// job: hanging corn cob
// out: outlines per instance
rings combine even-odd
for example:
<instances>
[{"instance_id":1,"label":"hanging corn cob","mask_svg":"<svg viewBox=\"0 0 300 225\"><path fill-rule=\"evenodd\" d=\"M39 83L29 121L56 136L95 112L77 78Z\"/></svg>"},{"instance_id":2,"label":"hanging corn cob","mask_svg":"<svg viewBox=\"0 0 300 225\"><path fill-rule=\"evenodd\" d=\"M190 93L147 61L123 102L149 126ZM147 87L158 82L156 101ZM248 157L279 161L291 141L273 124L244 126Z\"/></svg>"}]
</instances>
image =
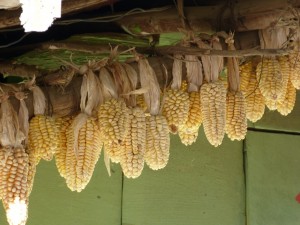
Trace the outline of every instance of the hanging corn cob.
<instances>
[{"instance_id":1,"label":"hanging corn cob","mask_svg":"<svg viewBox=\"0 0 300 225\"><path fill-rule=\"evenodd\" d=\"M290 46L293 50L289 55L289 65L291 69L290 78L290 80L292 84L295 88L299 90L300 88L300 55L299 51L300 43L300 29L299 28L291 30L292 40L291 42L290 40Z\"/></svg>"},{"instance_id":2,"label":"hanging corn cob","mask_svg":"<svg viewBox=\"0 0 300 225\"><path fill-rule=\"evenodd\" d=\"M128 65L115 62L111 68L115 82L117 86L119 96L123 97L125 101L129 108L128 117L129 115L128 131L120 145L120 163L122 170L124 174L127 178L136 178L140 176L144 167L144 159L146 144L146 123L144 111L140 108L136 107L136 96L133 94L136 88L137 84L137 73L128 67Z\"/></svg>"},{"instance_id":3,"label":"hanging corn cob","mask_svg":"<svg viewBox=\"0 0 300 225\"><path fill-rule=\"evenodd\" d=\"M99 76L101 83L105 102L99 106L98 111L98 123L102 138L104 136L104 148L112 162L119 163L120 161L120 145L124 139L128 131L129 121L129 111L124 100L118 97L117 89L115 84L112 79L112 77L108 70L104 67L100 69Z\"/></svg>"},{"instance_id":4,"label":"hanging corn cob","mask_svg":"<svg viewBox=\"0 0 300 225\"><path fill-rule=\"evenodd\" d=\"M243 94L240 90L240 85L239 64L237 58L228 57L227 62L227 69L228 85L228 89L226 101L226 127L225 129L228 136L231 140L241 140L245 138L247 131L247 124L246 111L245 98ZM233 35L231 32L226 40L229 50L235 50L234 43Z\"/></svg>"},{"instance_id":5,"label":"hanging corn cob","mask_svg":"<svg viewBox=\"0 0 300 225\"><path fill-rule=\"evenodd\" d=\"M67 143L65 171L65 175L63 174L66 180L67 186L73 191L81 192L89 182L93 174L94 169L100 155L102 147L102 142L97 124L95 120L92 116L93 111L100 101L98 94L99 86L97 77L92 70L91 65L89 65L84 72L81 88L81 102L80 104L81 112L76 116L67 130L66 137Z\"/></svg>"},{"instance_id":6,"label":"hanging corn cob","mask_svg":"<svg viewBox=\"0 0 300 225\"><path fill-rule=\"evenodd\" d=\"M257 66L256 72L260 90L265 99L268 100L278 101L280 98L284 98L286 92L287 84L289 76L289 66L285 57L263 57L261 62ZM278 28L271 28L259 31L260 40L261 48L275 49L282 48L287 41L287 35L288 29L283 27Z\"/></svg>"},{"instance_id":7,"label":"hanging corn cob","mask_svg":"<svg viewBox=\"0 0 300 225\"><path fill-rule=\"evenodd\" d=\"M198 131L200 126L202 122L202 116L200 102L200 87L202 84L203 78L202 69L202 65L197 56L189 55L185 55L185 63L187 71L187 86L189 97L189 103L190 101L189 107L188 118L184 125L179 126L178 133L182 143L186 145L190 145L195 142L198 136Z\"/></svg>"},{"instance_id":8,"label":"hanging corn cob","mask_svg":"<svg viewBox=\"0 0 300 225\"><path fill-rule=\"evenodd\" d=\"M265 110L265 100L258 87L258 82L256 78L256 70L255 72L256 67L255 63L253 61L249 61L240 66L241 87L240 87L242 92L245 97L246 103L246 118L252 122L255 122L262 118L263 115Z\"/></svg>"},{"instance_id":9,"label":"hanging corn cob","mask_svg":"<svg viewBox=\"0 0 300 225\"><path fill-rule=\"evenodd\" d=\"M174 55L174 59L172 72L173 78L170 90L169 88L164 94L163 110L163 114L167 120L170 132L174 134L178 133L178 128L185 123L188 118L189 106L189 97L187 92L181 90L182 74L182 59L183 59L182 55Z\"/></svg>"},{"instance_id":10,"label":"hanging corn cob","mask_svg":"<svg viewBox=\"0 0 300 225\"><path fill-rule=\"evenodd\" d=\"M138 62L140 78L142 88L148 89L144 96L145 102L147 106L147 112L151 113L146 118L146 141L145 162L151 169L156 170L164 168L167 164L169 159L169 155L170 141L168 125L166 118L160 114L160 92L161 92L157 78L155 73L153 69L146 58L139 58Z\"/></svg>"},{"instance_id":11,"label":"hanging corn cob","mask_svg":"<svg viewBox=\"0 0 300 225\"><path fill-rule=\"evenodd\" d=\"M57 129L59 133L58 143L58 147L55 155L56 165L57 168L60 175L65 178L67 174L66 173L66 163L67 143L67 130L70 129L70 126L74 118L73 116L65 116L67 117L57 118L56 121Z\"/></svg>"},{"instance_id":12,"label":"hanging corn cob","mask_svg":"<svg viewBox=\"0 0 300 225\"><path fill-rule=\"evenodd\" d=\"M28 185L27 181L29 164L29 158L22 144L25 139L25 134L21 132L17 114L8 100L9 96L4 92L1 97L0 128L1 132L0 139L1 146L0 151L0 194L6 214L9 225L25 225L27 219L28 207Z\"/></svg>"},{"instance_id":13,"label":"hanging corn cob","mask_svg":"<svg viewBox=\"0 0 300 225\"><path fill-rule=\"evenodd\" d=\"M284 99L278 101L277 105L277 109L280 114L284 116L287 116L293 109L295 104L296 98L296 90L294 86L291 81L292 80L289 80L285 97Z\"/></svg>"},{"instance_id":14,"label":"hanging corn cob","mask_svg":"<svg viewBox=\"0 0 300 225\"><path fill-rule=\"evenodd\" d=\"M29 127L28 144L28 148L29 152L34 152L33 155L36 156L36 163L37 165L41 158L48 161L52 160L52 159L57 147L57 132L55 123L55 119L53 117L45 116L46 103L46 99L44 94L42 90L38 86L34 85L35 79L34 79L26 84L28 88L32 91L33 95L34 117L30 120Z\"/></svg>"},{"instance_id":15,"label":"hanging corn cob","mask_svg":"<svg viewBox=\"0 0 300 225\"><path fill-rule=\"evenodd\" d=\"M200 92L201 108L203 123L204 131L208 140L212 145L216 147L220 145L224 137L225 132L226 110L226 89L222 81L218 79L219 75L223 68L223 57L217 56L201 56L201 58L204 74L205 79L207 83L204 83L201 87ZM209 45L200 40L196 44L201 48L205 48L222 49L218 38L213 37Z\"/></svg>"}]
</instances>

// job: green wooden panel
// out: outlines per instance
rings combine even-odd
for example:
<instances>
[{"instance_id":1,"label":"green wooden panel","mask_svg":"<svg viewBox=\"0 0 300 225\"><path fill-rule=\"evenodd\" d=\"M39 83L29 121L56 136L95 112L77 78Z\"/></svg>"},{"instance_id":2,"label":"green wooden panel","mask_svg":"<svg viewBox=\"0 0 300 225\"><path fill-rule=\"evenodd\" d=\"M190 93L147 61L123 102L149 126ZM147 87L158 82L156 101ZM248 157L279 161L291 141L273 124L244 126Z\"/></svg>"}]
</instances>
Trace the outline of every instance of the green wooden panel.
<instances>
[{"instance_id":1,"label":"green wooden panel","mask_svg":"<svg viewBox=\"0 0 300 225\"><path fill-rule=\"evenodd\" d=\"M297 95L296 104L293 110L288 116L284 116L280 115L277 111L271 111L267 109L265 111L263 118L256 123L249 123L249 127L259 128L262 129L266 129L284 131L299 132L300 134L300 92L298 91L297 90Z\"/></svg>"},{"instance_id":2,"label":"green wooden panel","mask_svg":"<svg viewBox=\"0 0 300 225\"><path fill-rule=\"evenodd\" d=\"M299 225L300 219L300 205L295 201L295 197L300 191L300 181L299 177L300 165L300 136L292 135L275 134L256 132L248 132L246 143L247 159L246 187L247 193L247 225Z\"/></svg>"},{"instance_id":3,"label":"green wooden panel","mask_svg":"<svg viewBox=\"0 0 300 225\"><path fill-rule=\"evenodd\" d=\"M245 224L245 200L243 167L242 142L232 142L226 139L221 147L215 148L210 145L205 138L201 128L197 143L190 147L184 147L176 136L172 136L171 147L171 157L169 163L166 168L160 171L151 171L146 165L142 174L139 178L135 180L124 178L122 217L123 225L196 225L202 224L209 225L241 225Z\"/></svg>"},{"instance_id":4,"label":"green wooden panel","mask_svg":"<svg viewBox=\"0 0 300 225\"><path fill-rule=\"evenodd\" d=\"M30 197L29 212L29 217L27 225L112 225L120 225L121 217L121 203L122 181L122 175L119 167L113 167L114 172L110 178L108 176L103 161L103 155L99 161L91 181L88 185L87 188L80 193L72 192L68 189L63 178L60 177L56 169L54 161L50 163L42 162L38 167L38 171L35 182L33 191ZM1 206L0 219L0 224L3 225L7 224L5 214Z\"/></svg>"}]
</instances>

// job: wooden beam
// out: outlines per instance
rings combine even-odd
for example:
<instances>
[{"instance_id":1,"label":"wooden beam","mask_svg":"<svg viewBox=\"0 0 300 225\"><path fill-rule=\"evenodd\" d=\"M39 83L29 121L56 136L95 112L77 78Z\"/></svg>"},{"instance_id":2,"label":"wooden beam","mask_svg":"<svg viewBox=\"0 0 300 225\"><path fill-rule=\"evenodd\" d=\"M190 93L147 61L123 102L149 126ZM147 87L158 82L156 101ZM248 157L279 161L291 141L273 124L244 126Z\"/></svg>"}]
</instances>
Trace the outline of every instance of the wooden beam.
<instances>
[{"instance_id":1,"label":"wooden beam","mask_svg":"<svg viewBox=\"0 0 300 225\"><path fill-rule=\"evenodd\" d=\"M74 79L70 82L68 86L64 88L58 83L55 85L52 80L57 78L57 73L52 73L38 79L38 84L44 92L49 102L49 106L48 115L54 115L60 117L73 114L79 112L80 92L82 77L80 76L74 77ZM173 60L166 58L157 57L149 58L149 62L155 71L160 84L161 88L163 88L170 83L172 76L172 64ZM29 94L26 100L27 106L29 110L30 117L33 116L32 94ZM14 108L18 110L19 102L13 97L11 97ZM13 90L2 84L1 87L4 91L11 91ZM137 63L130 63L137 72L138 70ZM46 82L50 80L51 86ZM19 67L15 69L19 71ZM167 76L165 73L167 70ZM22 73L25 74L25 72Z\"/></svg>"},{"instance_id":2,"label":"wooden beam","mask_svg":"<svg viewBox=\"0 0 300 225\"><path fill-rule=\"evenodd\" d=\"M226 2L215 6L195 7L187 7L184 9L186 19L194 32L213 33L220 30L248 31L262 29L275 25L281 26L292 25L297 26L298 16L300 12L299 5L300 7L300 2L296 1L293 6L288 0L268 0L264 1L258 0L254 0L248 1L244 0L240 0L235 3L229 4ZM154 34L178 32L179 29L184 29L176 8L171 8L162 12L154 12L128 16L118 22L124 29L130 33L138 35L147 34Z\"/></svg>"},{"instance_id":3,"label":"wooden beam","mask_svg":"<svg viewBox=\"0 0 300 225\"><path fill-rule=\"evenodd\" d=\"M84 11L96 8L100 8L102 6L112 4L118 0L64 0L62 3L62 15L66 15L75 13L80 11ZM5 10L1 11L0 16L0 29L2 28L6 28L20 25L20 21L19 18L21 14L22 10L19 8L20 9L12 10Z\"/></svg>"}]
</instances>

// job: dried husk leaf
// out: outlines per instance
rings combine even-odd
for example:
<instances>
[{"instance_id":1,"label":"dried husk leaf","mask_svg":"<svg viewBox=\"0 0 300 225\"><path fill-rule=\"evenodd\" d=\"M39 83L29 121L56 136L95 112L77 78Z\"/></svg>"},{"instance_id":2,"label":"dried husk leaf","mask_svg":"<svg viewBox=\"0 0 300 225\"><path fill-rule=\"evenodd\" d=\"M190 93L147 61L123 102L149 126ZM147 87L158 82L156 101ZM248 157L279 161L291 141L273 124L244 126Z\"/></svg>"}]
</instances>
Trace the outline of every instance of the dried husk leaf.
<instances>
[{"instance_id":1,"label":"dried husk leaf","mask_svg":"<svg viewBox=\"0 0 300 225\"><path fill-rule=\"evenodd\" d=\"M204 55L200 57L202 62L204 76L206 81L209 82L213 81L212 80L211 73L212 75L211 68L211 56L208 56ZM211 47L207 44L201 40L199 40L196 42L198 47L204 49L211 49Z\"/></svg>"},{"instance_id":2,"label":"dried husk leaf","mask_svg":"<svg viewBox=\"0 0 300 225\"><path fill-rule=\"evenodd\" d=\"M20 128L20 130L25 136L25 142L26 144L29 130L29 114L27 106L24 100L27 97L24 92L17 92L15 95L18 100L19 98L20 103L18 115L19 124Z\"/></svg>"},{"instance_id":3,"label":"dried husk leaf","mask_svg":"<svg viewBox=\"0 0 300 225\"><path fill-rule=\"evenodd\" d=\"M181 87L182 77L183 69L182 71L183 64L182 62L183 56L179 54L175 54L174 57L172 72L173 78L171 85L171 88L174 89L180 89Z\"/></svg>"},{"instance_id":4,"label":"dried husk leaf","mask_svg":"<svg viewBox=\"0 0 300 225\"><path fill-rule=\"evenodd\" d=\"M113 98L117 99L118 97L117 88L113 80L112 76L108 70L104 67L102 67L99 72L99 78L101 82L102 86L102 91L104 98L105 101L110 99Z\"/></svg>"},{"instance_id":5,"label":"dried husk leaf","mask_svg":"<svg viewBox=\"0 0 300 225\"><path fill-rule=\"evenodd\" d=\"M185 57L185 61L187 72L188 90L188 92L194 92L192 91L198 92L203 81L202 66L202 64L198 57L193 55L186 55Z\"/></svg>"},{"instance_id":6,"label":"dried husk leaf","mask_svg":"<svg viewBox=\"0 0 300 225\"><path fill-rule=\"evenodd\" d=\"M33 95L33 101L34 115L44 115L46 108L46 98L43 92L40 87L39 87L35 85L31 88Z\"/></svg>"},{"instance_id":7,"label":"dried husk leaf","mask_svg":"<svg viewBox=\"0 0 300 225\"><path fill-rule=\"evenodd\" d=\"M235 57L229 57L227 60L227 73L228 77L229 91L234 92L238 92L240 89L240 82L239 67L239 63L237 58ZM226 41L228 45L228 50L235 50L234 42L233 38L233 34L230 34L229 38Z\"/></svg>"},{"instance_id":8,"label":"dried husk leaf","mask_svg":"<svg viewBox=\"0 0 300 225\"><path fill-rule=\"evenodd\" d=\"M78 144L79 132L80 130L84 125L87 122L88 116L86 113L79 113L74 119L70 127L73 131L74 139L74 151L76 156L78 156Z\"/></svg>"},{"instance_id":9,"label":"dried husk leaf","mask_svg":"<svg viewBox=\"0 0 300 225\"><path fill-rule=\"evenodd\" d=\"M147 59L140 59L138 62L140 76L140 80L142 88L148 88L148 92L144 93L144 98L147 105L149 111L151 115L158 115L160 110L160 89L155 72L151 66L150 67L149 63Z\"/></svg>"},{"instance_id":10,"label":"dried husk leaf","mask_svg":"<svg viewBox=\"0 0 300 225\"><path fill-rule=\"evenodd\" d=\"M282 27L271 27L266 29L260 30L258 31L260 41L260 45L262 49L279 49L284 47L287 43L287 37L289 34L289 28L287 27Z\"/></svg>"}]
</instances>

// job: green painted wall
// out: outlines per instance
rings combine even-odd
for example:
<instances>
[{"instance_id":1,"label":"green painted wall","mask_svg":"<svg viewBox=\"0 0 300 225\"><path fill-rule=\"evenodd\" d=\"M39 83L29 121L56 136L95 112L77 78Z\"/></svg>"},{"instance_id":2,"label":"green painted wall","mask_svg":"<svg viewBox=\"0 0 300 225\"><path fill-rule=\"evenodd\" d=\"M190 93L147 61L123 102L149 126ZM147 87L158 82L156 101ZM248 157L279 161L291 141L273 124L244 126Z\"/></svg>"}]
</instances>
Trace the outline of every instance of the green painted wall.
<instances>
[{"instance_id":1,"label":"green painted wall","mask_svg":"<svg viewBox=\"0 0 300 225\"><path fill-rule=\"evenodd\" d=\"M295 201L295 197L300 191L300 143L300 136L281 134L273 134L253 132L248 132L246 143L247 161L247 219L248 225L300 225L300 205Z\"/></svg>"}]
</instances>

